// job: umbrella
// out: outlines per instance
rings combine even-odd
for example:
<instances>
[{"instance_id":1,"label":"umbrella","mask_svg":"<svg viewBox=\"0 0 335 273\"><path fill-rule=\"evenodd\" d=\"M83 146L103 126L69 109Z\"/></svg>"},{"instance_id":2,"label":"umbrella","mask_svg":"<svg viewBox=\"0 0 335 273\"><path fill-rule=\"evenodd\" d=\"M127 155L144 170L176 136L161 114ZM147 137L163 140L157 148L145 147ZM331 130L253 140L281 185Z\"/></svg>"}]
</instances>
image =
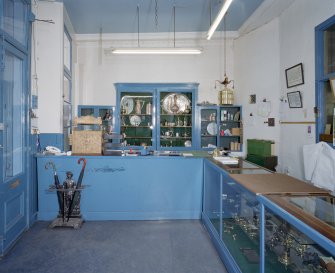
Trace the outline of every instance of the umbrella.
<instances>
[{"instance_id":1,"label":"umbrella","mask_svg":"<svg viewBox=\"0 0 335 273\"><path fill-rule=\"evenodd\" d=\"M54 173L54 182L57 193L57 197L59 206L59 209L62 214L63 219L63 221L65 216L64 209L64 204L63 195L61 191L58 190L62 188L62 187L60 184L59 179L57 174L56 169L54 162L50 161L51 162L47 162L45 166L45 169L48 169L50 165L53 169Z\"/></svg>"},{"instance_id":2,"label":"umbrella","mask_svg":"<svg viewBox=\"0 0 335 273\"><path fill-rule=\"evenodd\" d=\"M67 220L68 222L70 217L72 213L72 212L77 204L79 200L80 196L80 192L79 190L75 190L74 193L72 200L71 200L68 212L68 216ZM81 161L83 161L83 165L79 176L77 184L76 189L80 189L84 173L84 172L86 165L86 160L85 158L81 158L78 160L78 164L80 164Z\"/></svg>"}]
</instances>

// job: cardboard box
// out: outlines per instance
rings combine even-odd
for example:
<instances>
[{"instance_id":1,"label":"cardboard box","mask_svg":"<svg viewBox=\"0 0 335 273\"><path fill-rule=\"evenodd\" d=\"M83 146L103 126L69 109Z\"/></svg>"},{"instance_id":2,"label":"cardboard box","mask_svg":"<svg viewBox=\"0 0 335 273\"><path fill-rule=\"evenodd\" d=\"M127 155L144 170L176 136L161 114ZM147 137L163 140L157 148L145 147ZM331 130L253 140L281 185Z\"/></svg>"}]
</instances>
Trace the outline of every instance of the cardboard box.
<instances>
[{"instance_id":1,"label":"cardboard box","mask_svg":"<svg viewBox=\"0 0 335 273\"><path fill-rule=\"evenodd\" d=\"M231 128L231 132L233 136L239 136L241 132L240 133L240 128Z\"/></svg>"},{"instance_id":2,"label":"cardboard box","mask_svg":"<svg viewBox=\"0 0 335 273\"><path fill-rule=\"evenodd\" d=\"M102 135L102 131L100 130L90 130L86 131L82 130L83 131L74 130L72 136L72 154L83 155L101 155L102 151L102 146L103 142Z\"/></svg>"}]
</instances>

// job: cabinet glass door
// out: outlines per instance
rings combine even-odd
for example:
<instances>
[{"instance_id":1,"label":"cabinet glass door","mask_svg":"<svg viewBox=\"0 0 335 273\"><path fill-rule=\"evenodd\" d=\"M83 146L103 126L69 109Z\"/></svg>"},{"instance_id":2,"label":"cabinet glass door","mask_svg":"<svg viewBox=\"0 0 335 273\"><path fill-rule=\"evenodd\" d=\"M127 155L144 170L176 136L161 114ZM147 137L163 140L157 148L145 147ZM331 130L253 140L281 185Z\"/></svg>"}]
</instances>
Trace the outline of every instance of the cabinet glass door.
<instances>
[{"instance_id":1,"label":"cabinet glass door","mask_svg":"<svg viewBox=\"0 0 335 273\"><path fill-rule=\"evenodd\" d=\"M200 118L201 122L200 127L200 131L201 137L200 142L201 148L206 149L206 148L211 149L217 148L218 144L217 137L218 133L217 122L217 108L206 108L204 109L200 109Z\"/></svg>"},{"instance_id":2,"label":"cabinet glass door","mask_svg":"<svg viewBox=\"0 0 335 273\"><path fill-rule=\"evenodd\" d=\"M124 136L127 146L153 146L153 94L150 92L120 92L120 106L121 132Z\"/></svg>"},{"instance_id":3,"label":"cabinet glass door","mask_svg":"<svg viewBox=\"0 0 335 273\"><path fill-rule=\"evenodd\" d=\"M225 150L232 151L241 151L243 142L242 135L241 110L241 106L226 106L224 107L220 107L220 122L219 126L220 142L220 147Z\"/></svg>"},{"instance_id":4,"label":"cabinet glass door","mask_svg":"<svg viewBox=\"0 0 335 273\"><path fill-rule=\"evenodd\" d=\"M159 92L160 110L160 121L159 144L160 148L164 149L183 148L192 148L193 133L193 129L192 96L192 92Z\"/></svg>"}]
</instances>

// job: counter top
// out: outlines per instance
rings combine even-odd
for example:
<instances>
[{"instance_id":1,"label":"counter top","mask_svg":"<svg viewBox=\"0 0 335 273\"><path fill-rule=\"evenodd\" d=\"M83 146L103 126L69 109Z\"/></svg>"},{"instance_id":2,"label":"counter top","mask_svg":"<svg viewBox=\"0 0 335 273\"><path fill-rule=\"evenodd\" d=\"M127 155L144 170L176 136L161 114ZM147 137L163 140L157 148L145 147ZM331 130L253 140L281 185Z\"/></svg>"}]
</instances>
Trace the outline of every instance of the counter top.
<instances>
[{"instance_id":1,"label":"counter top","mask_svg":"<svg viewBox=\"0 0 335 273\"><path fill-rule=\"evenodd\" d=\"M284 194L288 193L293 194L309 194L307 193L316 194L327 194L328 191L316 187L312 185L300 180L284 174L272 173L274 174L230 174L231 177L239 183L250 191L256 194Z\"/></svg>"}]
</instances>

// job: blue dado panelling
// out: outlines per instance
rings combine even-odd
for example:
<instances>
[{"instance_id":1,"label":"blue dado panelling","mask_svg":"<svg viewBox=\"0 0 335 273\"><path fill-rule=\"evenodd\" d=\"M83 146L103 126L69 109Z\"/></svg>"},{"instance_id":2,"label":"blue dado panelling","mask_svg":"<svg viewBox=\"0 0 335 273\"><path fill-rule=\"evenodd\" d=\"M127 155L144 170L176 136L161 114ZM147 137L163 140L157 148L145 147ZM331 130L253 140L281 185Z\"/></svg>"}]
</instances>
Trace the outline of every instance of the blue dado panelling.
<instances>
[{"instance_id":1,"label":"blue dado panelling","mask_svg":"<svg viewBox=\"0 0 335 273\"><path fill-rule=\"evenodd\" d=\"M171 219L200 219L202 207L203 158L167 157L108 157L86 156L87 163L83 182L86 186L82 192L81 205L81 212L85 220L148 220ZM65 179L66 171L72 171L77 181L81 167L76 161L81 157L73 156L69 157L63 156L41 156L37 157L38 165L38 184L39 207L38 220L51 220L57 216L58 208L56 193L47 191L49 187L53 182L53 172L44 168L45 164L51 160L55 163L61 184Z\"/></svg>"}]
</instances>

